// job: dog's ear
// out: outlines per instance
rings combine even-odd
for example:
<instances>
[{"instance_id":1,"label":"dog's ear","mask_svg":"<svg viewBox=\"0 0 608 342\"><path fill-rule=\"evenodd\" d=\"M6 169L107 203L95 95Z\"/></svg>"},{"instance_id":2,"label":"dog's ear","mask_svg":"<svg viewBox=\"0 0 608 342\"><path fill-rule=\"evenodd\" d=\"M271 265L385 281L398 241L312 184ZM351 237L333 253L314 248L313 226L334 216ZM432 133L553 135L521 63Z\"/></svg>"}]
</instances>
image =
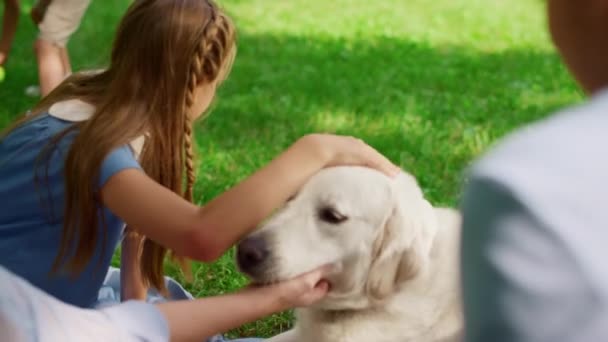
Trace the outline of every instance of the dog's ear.
<instances>
[{"instance_id":1,"label":"dog's ear","mask_svg":"<svg viewBox=\"0 0 608 342\"><path fill-rule=\"evenodd\" d=\"M421 192L417 192L419 188L411 189L399 187L395 197L394 206L380 229L372 247L372 259L366 285L366 293L372 301L381 301L396 292L400 286L416 276L424 269L428 260L433 238L435 234L436 224L432 207L422 196Z\"/></svg>"},{"instance_id":2,"label":"dog's ear","mask_svg":"<svg viewBox=\"0 0 608 342\"><path fill-rule=\"evenodd\" d=\"M417 275L421 268L424 261L424 257L420 248L415 241L407 242L401 230L408 230L403 227L415 223L403 216L399 209L394 209L392 213L381 230L372 248L372 260L366 285L366 291L370 299L377 301L383 300L393 294L398 286Z\"/></svg>"}]
</instances>

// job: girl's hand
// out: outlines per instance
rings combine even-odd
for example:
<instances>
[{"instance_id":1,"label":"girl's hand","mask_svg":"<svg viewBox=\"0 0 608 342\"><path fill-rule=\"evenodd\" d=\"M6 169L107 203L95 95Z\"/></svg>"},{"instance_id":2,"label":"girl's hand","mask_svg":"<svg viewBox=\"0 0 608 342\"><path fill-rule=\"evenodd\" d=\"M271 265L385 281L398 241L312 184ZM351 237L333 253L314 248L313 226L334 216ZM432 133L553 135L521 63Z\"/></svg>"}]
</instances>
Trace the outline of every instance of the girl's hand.
<instances>
[{"instance_id":1,"label":"girl's hand","mask_svg":"<svg viewBox=\"0 0 608 342\"><path fill-rule=\"evenodd\" d=\"M352 165L367 166L378 170L390 176L395 176L400 172L400 168L392 163L384 156L368 145L363 140L352 137L328 134L309 134L300 139L301 142L320 152L326 161L326 166Z\"/></svg>"},{"instance_id":2,"label":"girl's hand","mask_svg":"<svg viewBox=\"0 0 608 342\"><path fill-rule=\"evenodd\" d=\"M334 269L329 266L325 266L294 278L276 284L260 287L256 286L234 293L191 300L184 300L170 301L157 304L157 306L167 321L171 335L171 341L201 341L219 332L233 329L246 323L261 319L273 314L297 307L309 306L323 298L327 293L329 288L328 283L321 279Z\"/></svg>"},{"instance_id":3,"label":"girl's hand","mask_svg":"<svg viewBox=\"0 0 608 342\"><path fill-rule=\"evenodd\" d=\"M327 265L288 280L275 284L264 287L263 291L267 292L269 296L274 296L278 301L279 307L286 309L298 307L305 307L311 305L320 300L328 293L330 286L328 282L322 279L332 270L332 265Z\"/></svg>"}]
</instances>

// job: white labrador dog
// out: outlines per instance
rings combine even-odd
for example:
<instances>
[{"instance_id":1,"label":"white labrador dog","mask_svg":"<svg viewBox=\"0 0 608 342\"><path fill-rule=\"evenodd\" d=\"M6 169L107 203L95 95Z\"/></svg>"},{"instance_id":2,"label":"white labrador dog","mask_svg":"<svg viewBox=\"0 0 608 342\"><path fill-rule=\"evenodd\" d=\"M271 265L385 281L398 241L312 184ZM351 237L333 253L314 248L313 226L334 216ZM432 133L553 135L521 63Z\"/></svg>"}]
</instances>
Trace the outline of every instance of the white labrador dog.
<instances>
[{"instance_id":1,"label":"white labrador dog","mask_svg":"<svg viewBox=\"0 0 608 342\"><path fill-rule=\"evenodd\" d=\"M374 170L362 167L335 167L322 170L308 181L300 191L258 229L239 243L237 250L237 263L241 271L258 283L269 283L299 275L327 263L340 264L336 273L330 276L331 291L324 299L310 307L296 310L296 323L294 329L271 338L270 342L347 342L458 341L462 332L462 321L459 284L459 251L460 217L457 211L449 208L435 208L426 200L414 177L404 172L394 180Z\"/></svg>"}]
</instances>

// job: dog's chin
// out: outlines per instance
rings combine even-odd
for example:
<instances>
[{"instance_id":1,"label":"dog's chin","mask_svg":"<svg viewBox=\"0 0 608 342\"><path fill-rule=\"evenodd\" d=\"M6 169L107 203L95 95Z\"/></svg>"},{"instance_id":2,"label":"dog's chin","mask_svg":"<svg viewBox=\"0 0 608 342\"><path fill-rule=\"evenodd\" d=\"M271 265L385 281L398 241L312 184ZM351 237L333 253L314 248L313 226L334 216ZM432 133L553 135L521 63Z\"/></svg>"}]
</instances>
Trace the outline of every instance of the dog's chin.
<instances>
[{"instance_id":1,"label":"dog's chin","mask_svg":"<svg viewBox=\"0 0 608 342\"><path fill-rule=\"evenodd\" d=\"M267 272L259 273L254 275L246 274L252 285L257 286L264 286L273 285L285 281L292 279L306 272L298 273L284 273L273 271L265 271Z\"/></svg>"},{"instance_id":2,"label":"dog's chin","mask_svg":"<svg viewBox=\"0 0 608 342\"><path fill-rule=\"evenodd\" d=\"M265 279L251 279L250 277L250 284L257 287L268 286L276 284L280 282L280 280L272 279L273 278Z\"/></svg>"},{"instance_id":3,"label":"dog's chin","mask_svg":"<svg viewBox=\"0 0 608 342\"><path fill-rule=\"evenodd\" d=\"M266 286L271 285L292 279L306 273L311 271L320 266L312 267L312 266L308 269L299 270L297 271L293 269L286 270L279 267L272 267L272 266L263 270L259 270L255 272L247 272L239 268L239 271L245 275L249 280L251 286ZM343 266L341 262L334 262L334 269L331 274L336 274L342 271ZM331 275L327 280L331 281ZM330 293L332 292L330 284Z\"/></svg>"},{"instance_id":4,"label":"dog's chin","mask_svg":"<svg viewBox=\"0 0 608 342\"><path fill-rule=\"evenodd\" d=\"M266 286L275 284L280 282L284 280L283 278L279 277L279 275L274 272L259 272L255 274L250 274L243 272L249 280L250 284L254 286Z\"/></svg>"}]
</instances>

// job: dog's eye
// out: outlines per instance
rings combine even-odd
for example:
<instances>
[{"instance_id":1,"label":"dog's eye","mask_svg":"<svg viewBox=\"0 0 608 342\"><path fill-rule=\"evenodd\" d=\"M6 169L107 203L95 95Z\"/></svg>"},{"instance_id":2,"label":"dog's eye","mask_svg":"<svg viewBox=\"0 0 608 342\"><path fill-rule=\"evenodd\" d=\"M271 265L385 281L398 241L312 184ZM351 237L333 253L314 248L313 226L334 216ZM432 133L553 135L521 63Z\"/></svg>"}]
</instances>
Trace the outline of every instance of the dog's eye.
<instances>
[{"instance_id":1,"label":"dog's eye","mask_svg":"<svg viewBox=\"0 0 608 342\"><path fill-rule=\"evenodd\" d=\"M329 207L324 207L319 210L319 218L324 221L329 223L336 224L342 223L348 219L349 218L343 215L333 208Z\"/></svg>"}]
</instances>

